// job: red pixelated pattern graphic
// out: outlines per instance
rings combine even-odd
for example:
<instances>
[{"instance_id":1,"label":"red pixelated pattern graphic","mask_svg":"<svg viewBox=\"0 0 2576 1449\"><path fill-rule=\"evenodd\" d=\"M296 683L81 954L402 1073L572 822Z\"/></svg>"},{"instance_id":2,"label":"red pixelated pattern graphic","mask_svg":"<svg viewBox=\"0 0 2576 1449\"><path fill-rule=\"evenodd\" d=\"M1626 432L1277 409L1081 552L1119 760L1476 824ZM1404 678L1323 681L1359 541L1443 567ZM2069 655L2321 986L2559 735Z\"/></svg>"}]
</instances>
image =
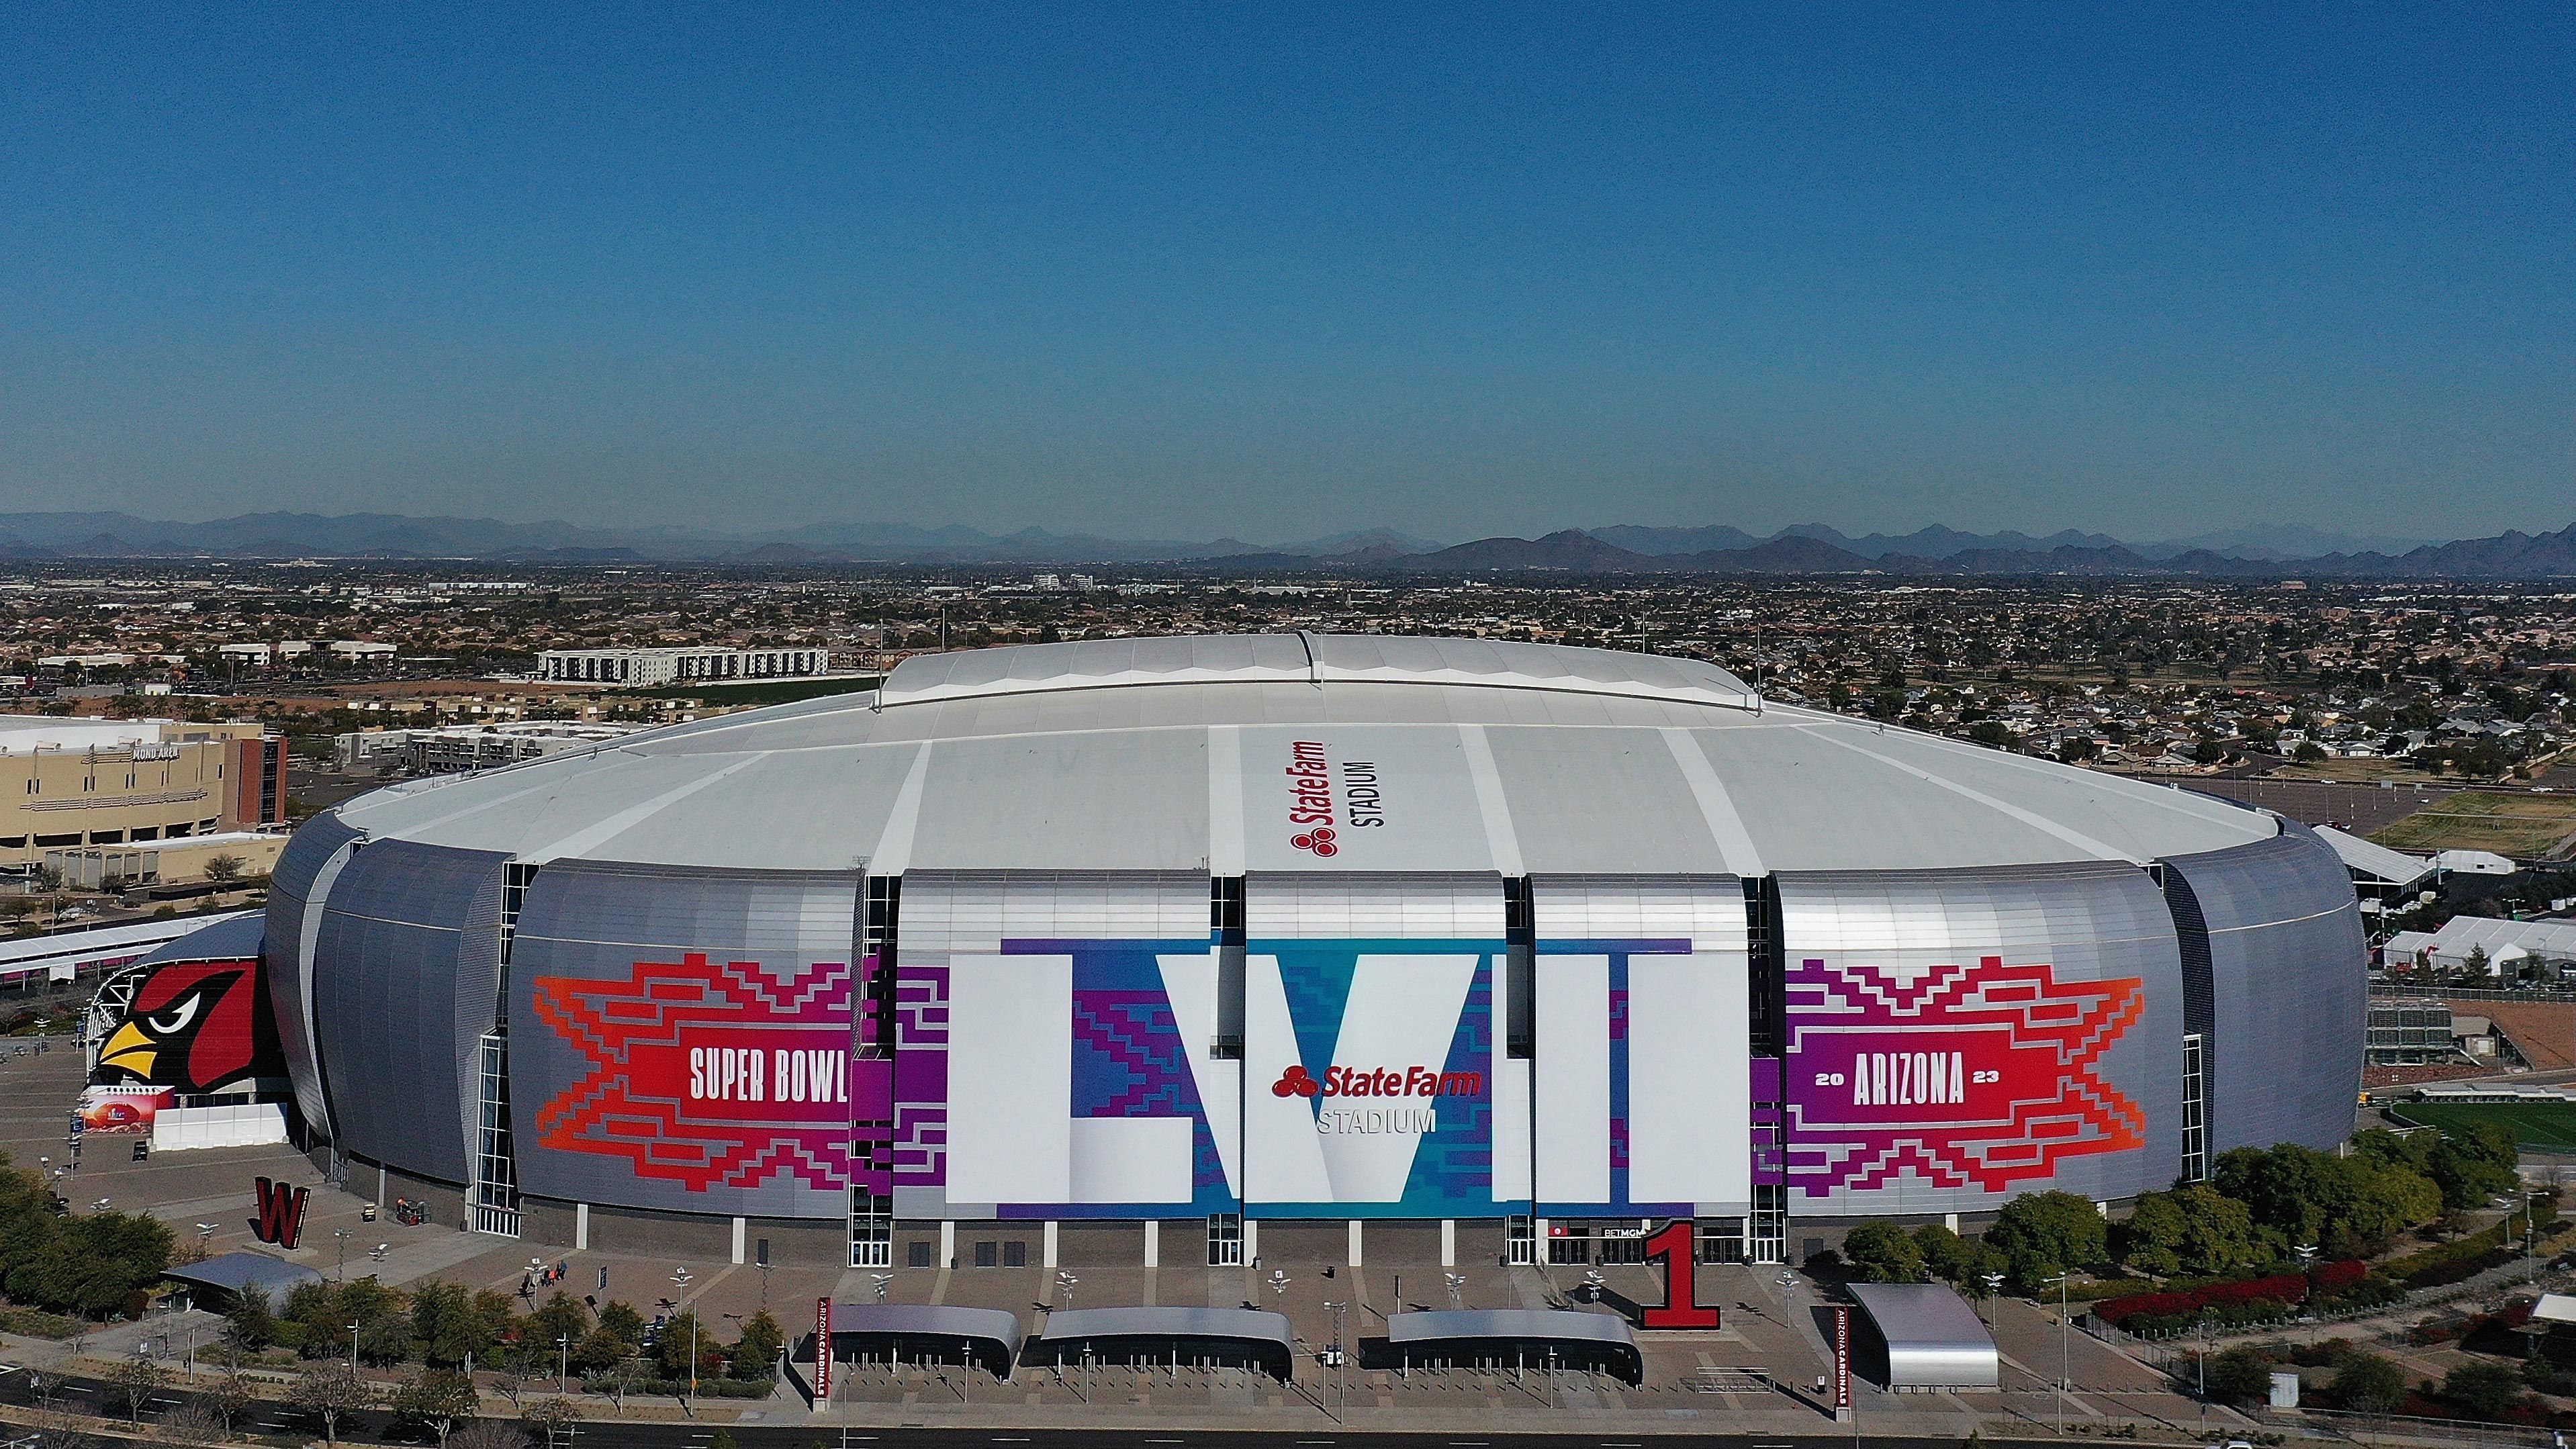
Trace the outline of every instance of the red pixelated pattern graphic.
<instances>
[{"instance_id":1,"label":"red pixelated pattern graphic","mask_svg":"<svg viewBox=\"0 0 2576 1449\"><path fill-rule=\"evenodd\" d=\"M841 962L813 963L783 985L754 962L714 963L703 953L687 953L677 962L637 962L626 980L539 976L533 986L535 1015L588 1059L588 1071L535 1114L539 1138L547 1148L624 1157L639 1177L678 1182L693 1191L754 1187L786 1177L820 1189L846 1189L851 1177L850 1142L852 1117L886 1115L854 1099L887 1091L876 1063L851 1064L850 968Z\"/></svg>"},{"instance_id":2,"label":"red pixelated pattern graphic","mask_svg":"<svg viewBox=\"0 0 2576 1449\"><path fill-rule=\"evenodd\" d=\"M2012 965L1990 955L1973 965L1939 965L1906 982L1882 967L1807 959L1788 974L1790 1037L1788 1045L1789 1178L1807 1196L1894 1186L1908 1175L1938 1188L2007 1192L2016 1183L2052 1177L2067 1159L2137 1149L2144 1143L2145 1111L2097 1074L2101 1058L2143 1016L2142 980L2059 981L2051 964Z\"/></svg>"}]
</instances>

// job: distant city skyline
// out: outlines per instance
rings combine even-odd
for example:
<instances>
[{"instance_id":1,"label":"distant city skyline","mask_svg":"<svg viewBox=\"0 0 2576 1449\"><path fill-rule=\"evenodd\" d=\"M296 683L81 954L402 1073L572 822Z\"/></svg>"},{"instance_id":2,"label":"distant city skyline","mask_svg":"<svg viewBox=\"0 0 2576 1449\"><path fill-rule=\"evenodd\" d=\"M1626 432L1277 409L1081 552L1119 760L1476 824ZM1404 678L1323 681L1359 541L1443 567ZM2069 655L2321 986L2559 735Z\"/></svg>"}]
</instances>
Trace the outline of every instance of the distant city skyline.
<instances>
[{"instance_id":1,"label":"distant city skyline","mask_svg":"<svg viewBox=\"0 0 2576 1449\"><path fill-rule=\"evenodd\" d=\"M839 521L1274 543L1384 527L1444 542L1610 526L2096 532L2138 542L2289 525L2378 538L2463 539L2563 527L2576 489L2575 9L2532 2L2430 12L2295 4L2250 11L2039 5L1924 12L1741 5L1109 12L1071 5L887 12L791 3L752 11L98 8L40 2L0 14L0 511L101 510L197 521L275 508L757 532Z\"/></svg>"}]
</instances>

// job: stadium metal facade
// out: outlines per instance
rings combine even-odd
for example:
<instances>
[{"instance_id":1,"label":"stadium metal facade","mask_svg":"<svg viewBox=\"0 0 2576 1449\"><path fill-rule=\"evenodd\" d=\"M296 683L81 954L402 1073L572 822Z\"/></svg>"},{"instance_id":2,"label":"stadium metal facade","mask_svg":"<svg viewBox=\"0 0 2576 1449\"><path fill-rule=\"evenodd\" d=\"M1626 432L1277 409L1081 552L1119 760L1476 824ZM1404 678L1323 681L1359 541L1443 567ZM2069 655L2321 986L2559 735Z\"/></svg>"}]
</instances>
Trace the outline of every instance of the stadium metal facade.
<instances>
[{"instance_id":1,"label":"stadium metal facade","mask_svg":"<svg viewBox=\"0 0 2576 1449\"><path fill-rule=\"evenodd\" d=\"M1652 656L1467 639L1286 635L1094 641L912 658L874 692L729 715L482 774L403 783L345 803L302 829L274 878L266 975L300 1115L316 1147L448 1192L484 1231L674 1244L726 1219L867 1265L1041 1223L1133 1257L1136 1223L1204 1229L1212 1258L1349 1222L1454 1257L1529 1256L1690 1217L1710 1256L1778 1256L1792 1220L1978 1213L2052 1186L2106 1201L2169 1185L2239 1144L2334 1143L2349 1131L2364 1029L2363 947L2351 884L2334 853L2295 823L2211 798L1764 701L1714 666Z\"/></svg>"}]
</instances>

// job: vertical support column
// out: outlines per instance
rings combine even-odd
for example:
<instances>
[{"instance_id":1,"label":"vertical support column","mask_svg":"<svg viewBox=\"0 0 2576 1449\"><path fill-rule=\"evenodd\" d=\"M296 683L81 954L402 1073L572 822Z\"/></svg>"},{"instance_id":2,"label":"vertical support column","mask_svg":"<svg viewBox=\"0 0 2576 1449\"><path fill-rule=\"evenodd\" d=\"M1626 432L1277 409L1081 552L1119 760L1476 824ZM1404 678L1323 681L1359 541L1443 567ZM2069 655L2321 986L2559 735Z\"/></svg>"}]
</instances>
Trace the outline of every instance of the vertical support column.
<instances>
[{"instance_id":1,"label":"vertical support column","mask_svg":"<svg viewBox=\"0 0 2576 1449\"><path fill-rule=\"evenodd\" d=\"M1242 1256L1246 1266L1252 1266L1259 1258L1258 1220L1247 1217L1242 1224L1243 1247Z\"/></svg>"},{"instance_id":2,"label":"vertical support column","mask_svg":"<svg viewBox=\"0 0 2576 1449\"><path fill-rule=\"evenodd\" d=\"M1052 1270L1059 1266L1059 1223L1054 1220L1046 1220L1043 1225L1043 1267Z\"/></svg>"},{"instance_id":3,"label":"vertical support column","mask_svg":"<svg viewBox=\"0 0 2576 1449\"><path fill-rule=\"evenodd\" d=\"M1442 1219L1440 1227L1440 1262L1445 1269L1457 1266L1456 1225L1455 1219Z\"/></svg>"},{"instance_id":4,"label":"vertical support column","mask_svg":"<svg viewBox=\"0 0 2576 1449\"><path fill-rule=\"evenodd\" d=\"M1159 1267L1159 1220L1148 1219L1144 1224L1143 1257L1143 1266L1150 1269Z\"/></svg>"},{"instance_id":5,"label":"vertical support column","mask_svg":"<svg viewBox=\"0 0 2576 1449\"><path fill-rule=\"evenodd\" d=\"M575 1224L575 1250L588 1250L590 1246L590 1206L587 1202L576 1203Z\"/></svg>"},{"instance_id":6,"label":"vertical support column","mask_svg":"<svg viewBox=\"0 0 2576 1449\"><path fill-rule=\"evenodd\" d=\"M1363 1249L1364 1224L1362 1220L1354 1218L1347 1221L1347 1266L1358 1268L1364 1266Z\"/></svg>"},{"instance_id":7,"label":"vertical support column","mask_svg":"<svg viewBox=\"0 0 2576 1449\"><path fill-rule=\"evenodd\" d=\"M955 1267L956 1247L955 1221L944 1219L940 1222L939 1237L939 1251L940 1265L943 1270Z\"/></svg>"},{"instance_id":8,"label":"vertical support column","mask_svg":"<svg viewBox=\"0 0 2576 1449\"><path fill-rule=\"evenodd\" d=\"M731 1221L732 1230L730 1262L735 1265L742 1265L745 1261L747 1219L742 1216L734 1216Z\"/></svg>"}]
</instances>

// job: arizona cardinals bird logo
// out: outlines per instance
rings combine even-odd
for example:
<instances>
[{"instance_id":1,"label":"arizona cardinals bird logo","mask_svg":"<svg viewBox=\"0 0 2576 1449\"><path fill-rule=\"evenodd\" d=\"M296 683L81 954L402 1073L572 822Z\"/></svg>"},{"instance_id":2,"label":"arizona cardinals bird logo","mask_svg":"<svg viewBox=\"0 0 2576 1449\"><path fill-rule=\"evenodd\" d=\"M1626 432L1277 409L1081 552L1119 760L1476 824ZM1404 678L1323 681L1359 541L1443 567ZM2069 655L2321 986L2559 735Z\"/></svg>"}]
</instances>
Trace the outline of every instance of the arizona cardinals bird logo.
<instances>
[{"instance_id":1,"label":"arizona cardinals bird logo","mask_svg":"<svg viewBox=\"0 0 2576 1449\"><path fill-rule=\"evenodd\" d=\"M128 1080L187 1091L206 1091L256 1074L270 1030L265 1022L258 980L258 961L175 962L159 968L138 988L124 1020L100 1050L99 1071L105 1082Z\"/></svg>"}]
</instances>

